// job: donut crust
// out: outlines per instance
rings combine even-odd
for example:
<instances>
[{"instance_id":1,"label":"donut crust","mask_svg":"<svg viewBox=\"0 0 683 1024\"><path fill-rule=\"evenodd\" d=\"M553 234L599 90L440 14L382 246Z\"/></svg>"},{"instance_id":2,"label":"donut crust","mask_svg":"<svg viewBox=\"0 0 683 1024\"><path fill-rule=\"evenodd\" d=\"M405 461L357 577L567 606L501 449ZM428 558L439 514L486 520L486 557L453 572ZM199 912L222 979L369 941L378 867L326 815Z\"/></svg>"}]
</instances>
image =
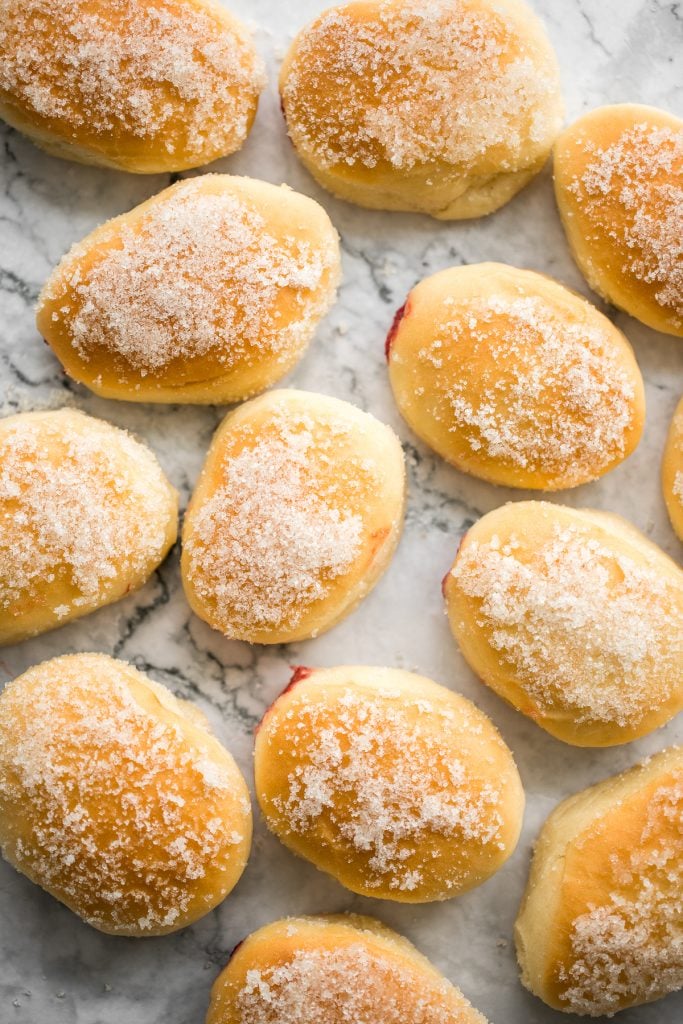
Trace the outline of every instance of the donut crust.
<instances>
[{"instance_id":1,"label":"donut crust","mask_svg":"<svg viewBox=\"0 0 683 1024\"><path fill-rule=\"evenodd\" d=\"M671 747L625 773L606 780L563 801L547 819L536 844L529 879L515 927L515 939L523 984L552 1008L595 1018L655 1000L683 986L683 965L676 945L680 943L683 848L683 748Z\"/></svg>"},{"instance_id":2,"label":"donut crust","mask_svg":"<svg viewBox=\"0 0 683 1024\"><path fill-rule=\"evenodd\" d=\"M663 110L636 104L620 104L600 107L582 116L559 136L554 151L554 176L556 200L572 254L589 285L602 297L652 329L683 338L683 267L679 253L683 199L683 121Z\"/></svg>"},{"instance_id":3,"label":"donut crust","mask_svg":"<svg viewBox=\"0 0 683 1024\"><path fill-rule=\"evenodd\" d=\"M671 523L676 534L683 542L683 397L679 402L671 422L666 443L662 465L662 487L665 502Z\"/></svg>"},{"instance_id":4,"label":"donut crust","mask_svg":"<svg viewBox=\"0 0 683 1024\"><path fill-rule=\"evenodd\" d=\"M289 371L302 356L318 324L334 300L340 274L339 239L326 213L316 202L288 188L244 177L210 174L176 183L137 207L95 229L63 258L41 291L37 312L37 327L69 375L103 397L143 402L215 404L236 402L266 389Z\"/></svg>"},{"instance_id":5,"label":"donut crust","mask_svg":"<svg viewBox=\"0 0 683 1024\"><path fill-rule=\"evenodd\" d=\"M632 349L624 335L588 302L545 275L494 263L449 268L423 280L411 291L390 332L386 345L390 383L400 411L417 435L456 468L498 485L552 491L577 486L602 476L633 452L641 436L646 412L643 383Z\"/></svg>"}]
</instances>

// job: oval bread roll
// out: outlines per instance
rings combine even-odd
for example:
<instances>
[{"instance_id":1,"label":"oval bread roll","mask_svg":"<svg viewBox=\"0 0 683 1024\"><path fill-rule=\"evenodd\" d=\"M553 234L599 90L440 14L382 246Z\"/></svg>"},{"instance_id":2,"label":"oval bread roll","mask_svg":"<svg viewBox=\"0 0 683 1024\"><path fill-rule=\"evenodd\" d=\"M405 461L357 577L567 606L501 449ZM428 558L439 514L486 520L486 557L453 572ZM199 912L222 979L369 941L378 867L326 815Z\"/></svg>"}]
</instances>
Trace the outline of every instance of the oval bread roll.
<instances>
[{"instance_id":1,"label":"oval bread roll","mask_svg":"<svg viewBox=\"0 0 683 1024\"><path fill-rule=\"evenodd\" d=\"M339 277L339 239L326 213L316 202L287 188L243 177L207 175L177 183L136 208L96 229L66 255L47 282L38 302L37 327L70 375L104 397L149 402L232 403L267 388L291 369L303 353L320 319L332 304Z\"/></svg>"},{"instance_id":2,"label":"oval bread roll","mask_svg":"<svg viewBox=\"0 0 683 1024\"><path fill-rule=\"evenodd\" d=\"M247 137L265 81L264 66L245 27L215 0L3 0L0 24L0 116L53 156L138 173L161 173L199 166L238 150Z\"/></svg>"},{"instance_id":3,"label":"oval bread roll","mask_svg":"<svg viewBox=\"0 0 683 1024\"><path fill-rule=\"evenodd\" d=\"M347 403L321 395L284 389L256 398L228 415L215 435L184 520L182 570L186 596L195 613L230 638L257 643L285 643L316 636L344 618L374 586L391 559L402 530L405 500L405 472L402 448L392 431L372 416Z\"/></svg>"},{"instance_id":4,"label":"oval bread roll","mask_svg":"<svg viewBox=\"0 0 683 1024\"><path fill-rule=\"evenodd\" d=\"M522 0L436 0L428 4L412 0L362 0L328 10L298 33L281 68L280 92L289 134L303 163L321 185L339 197L369 208L423 212L442 219L460 219L485 215L507 202L543 167L562 124L562 110L557 59L540 22Z\"/></svg>"},{"instance_id":5,"label":"oval bread roll","mask_svg":"<svg viewBox=\"0 0 683 1024\"><path fill-rule=\"evenodd\" d=\"M556 738L578 746L611 746L642 737L674 717L683 706L683 573L664 553L619 516L600 511L579 510L541 502L510 503L484 516L464 535L454 564L443 585L451 628L469 665L486 684Z\"/></svg>"},{"instance_id":6,"label":"oval bread roll","mask_svg":"<svg viewBox=\"0 0 683 1024\"><path fill-rule=\"evenodd\" d=\"M574 487L604 475L632 452L642 435L645 411L643 381L630 345L621 332L588 302L544 275L493 263L451 268L424 279L412 291L396 318L386 343L390 382L400 411L416 434L456 468L504 486L549 490Z\"/></svg>"},{"instance_id":7,"label":"oval bread roll","mask_svg":"<svg viewBox=\"0 0 683 1024\"><path fill-rule=\"evenodd\" d=\"M215 982L206 1024L370 1024L486 1024L485 1018L406 939L369 917L354 915L287 918L261 928L239 945Z\"/></svg>"},{"instance_id":8,"label":"oval bread roll","mask_svg":"<svg viewBox=\"0 0 683 1024\"><path fill-rule=\"evenodd\" d=\"M581 117L559 137L554 151L554 173L556 198L572 254L590 286L604 298L655 330L683 338L683 263L680 246L683 229L683 121L658 108L632 104L599 107Z\"/></svg>"},{"instance_id":9,"label":"oval bread roll","mask_svg":"<svg viewBox=\"0 0 683 1024\"><path fill-rule=\"evenodd\" d=\"M0 645L14 643L58 626L118 600L144 584L175 542L177 531L177 496L151 451L125 431L69 408L55 411L23 413L0 420Z\"/></svg>"},{"instance_id":10,"label":"oval bread roll","mask_svg":"<svg viewBox=\"0 0 683 1024\"><path fill-rule=\"evenodd\" d=\"M672 525L679 538L683 541L683 399L681 399L675 412L669 429L662 466L662 482L664 498Z\"/></svg>"},{"instance_id":11,"label":"oval bread roll","mask_svg":"<svg viewBox=\"0 0 683 1024\"><path fill-rule=\"evenodd\" d=\"M631 770L585 790L561 803L545 823L536 845L529 881L514 930L523 983L551 1007L584 1016L598 1017L652 1001L683 987L683 960L681 952L683 873L683 748L672 747Z\"/></svg>"},{"instance_id":12,"label":"oval bread roll","mask_svg":"<svg viewBox=\"0 0 683 1024\"><path fill-rule=\"evenodd\" d=\"M413 904L449 898L482 883L500 868L517 846L525 799L513 756L489 719L468 700L421 676L396 669L346 666L335 669L298 669L289 686L266 713L258 729L255 747L256 794L268 826L289 847L356 893Z\"/></svg>"},{"instance_id":13,"label":"oval bread roll","mask_svg":"<svg viewBox=\"0 0 683 1024\"><path fill-rule=\"evenodd\" d=\"M161 935L188 926L218 905L235 885L245 867L251 840L251 810L247 787L231 755L214 738L202 713L126 664L100 654L78 654L56 658L28 670L0 694L0 844L4 858L97 929L112 934L134 936Z\"/></svg>"}]
</instances>

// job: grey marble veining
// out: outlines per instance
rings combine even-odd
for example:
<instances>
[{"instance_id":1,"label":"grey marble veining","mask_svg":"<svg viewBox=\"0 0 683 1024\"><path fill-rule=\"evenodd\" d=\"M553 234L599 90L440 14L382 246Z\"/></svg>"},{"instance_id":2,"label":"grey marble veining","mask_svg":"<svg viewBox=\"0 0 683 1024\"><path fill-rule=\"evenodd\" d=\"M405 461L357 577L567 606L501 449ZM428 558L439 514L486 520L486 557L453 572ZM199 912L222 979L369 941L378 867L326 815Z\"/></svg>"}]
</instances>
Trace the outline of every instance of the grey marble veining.
<instances>
[{"instance_id":1,"label":"grey marble veining","mask_svg":"<svg viewBox=\"0 0 683 1024\"><path fill-rule=\"evenodd\" d=\"M395 560L376 590L347 621L315 641L268 649L227 641L191 615L181 593L176 549L143 590L93 616L0 653L0 682L51 656L73 651L98 650L128 659L179 694L199 702L251 781L252 728L266 706L287 682L290 664L376 663L415 669L469 696L492 717L515 752L529 800L520 848L502 871L482 887L456 900L437 905L408 907L356 897L284 850L264 829L257 812L253 855L240 885L218 910L182 933L159 939L127 940L101 936L2 862L0 866L0 1024L203 1024L211 983L236 942L249 931L283 914L353 909L374 914L410 937L496 1024L558 1024L575 1018L553 1012L524 992L518 982L510 932L526 877L531 843L545 816L561 798L683 737L676 722L639 742L611 750L589 751L565 747L506 706L471 675L449 634L439 587L466 525L504 501L530 496L469 479L443 464L412 436L392 404L383 355L384 336L408 289L423 276L454 264L493 259L543 271L585 294L590 294L569 255L555 210L548 170L506 207L483 221L447 225L417 216L373 213L336 201L319 189L298 163L284 132L276 94L277 65L295 30L325 5L317 0L232 0L230 7L254 23L260 48L270 65L270 83L244 151L210 168L287 183L324 203L342 237L345 274L338 301L288 384L349 399L393 425L404 443L410 472L410 503L404 537ZM34 328L33 306L42 282L66 248L103 220L127 210L168 184L169 176L138 177L75 165L46 156L4 125L0 129L0 361L2 413L71 404L135 431L151 445L186 502L222 409L138 405L100 400L67 380ZM683 115L683 5L655 0L534 0L560 55L568 120L601 103L631 100L659 105ZM683 386L683 349L679 340L656 334L620 313L605 309L633 342L647 383L648 418L645 436L635 455L602 481L552 498L563 503L621 511L680 562L683 550L668 525L659 489L659 465L667 424ZM624 1024L675 1024L683 1018L683 994L618 1016Z\"/></svg>"}]
</instances>

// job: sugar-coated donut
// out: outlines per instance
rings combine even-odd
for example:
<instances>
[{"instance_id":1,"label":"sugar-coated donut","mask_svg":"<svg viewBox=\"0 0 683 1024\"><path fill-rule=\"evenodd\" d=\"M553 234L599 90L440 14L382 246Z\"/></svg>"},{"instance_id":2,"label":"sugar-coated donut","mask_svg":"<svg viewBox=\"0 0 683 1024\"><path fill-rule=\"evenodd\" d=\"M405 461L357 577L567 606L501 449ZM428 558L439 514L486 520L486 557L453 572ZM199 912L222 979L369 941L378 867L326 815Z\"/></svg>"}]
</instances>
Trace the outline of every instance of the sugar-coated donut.
<instances>
[{"instance_id":1,"label":"sugar-coated donut","mask_svg":"<svg viewBox=\"0 0 683 1024\"><path fill-rule=\"evenodd\" d=\"M238 946L214 984L206 1024L387 1024L486 1024L486 1020L468 1001L409 941L372 918L355 914L282 919L259 929Z\"/></svg>"},{"instance_id":2,"label":"sugar-coated donut","mask_svg":"<svg viewBox=\"0 0 683 1024\"><path fill-rule=\"evenodd\" d=\"M443 220L484 216L507 202L543 167L562 124L558 62L541 24L523 0L435 0L428 4L413 0L363 0L327 10L298 34L283 63L280 79L281 100L289 132L300 159L320 184L339 197L369 208L424 212Z\"/></svg>"},{"instance_id":3,"label":"sugar-coated donut","mask_svg":"<svg viewBox=\"0 0 683 1024\"><path fill-rule=\"evenodd\" d=\"M287 188L243 177L206 175L177 183L131 211L99 227L66 255L46 284L38 301L37 326L70 375L104 397L157 402L231 403L265 389L285 374L299 360L319 321L333 301L339 277L339 239L326 213L316 202Z\"/></svg>"},{"instance_id":4,"label":"sugar-coated donut","mask_svg":"<svg viewBox=\"0 0 683 1024\"><path fill-rule=\"evenodd\" d=\"M602 1016L657 999L683 987L683 903L683 747L671 747L625 773L606 780L562 802L550 816L539 835L526 891L515 927L517 951L524 985L551 1007L584 1016Z\"/></svg>"},{"instance_id":5,"label":"sugar-coated donut","mask_svg":"<svg viewBox=\"0 0 683 1024\"><path fill-rule=\"evenodd\" d=\"M578 510L544 502L511 503L485 515L464 535L454 564L443 584L450 626L469 665L486 684L556 738L578 746L611 746L642 737L671 719L683 706L683 572L666 555L621 517L601 511Z\"/></svg>"},{"instance_id":6,"label":"sugar-coated donut","mask_svg":"<svg viewBox=\"0 0 683 1024\"><path fill-rule=\"evenodd\" d=\"M228 637L256 643L282 643L314 637L343 619L373 587L391 559L402 530L405 500L405 473L402 449L394 433L372 416L341 400L302 391L280 390L255 399L228 415L215 435L184 520L182 572L186 596L195 613Z\"/></svg>"},{"instance_id":7,"label":"sugar-coated donut","mask_svg":"<svg viewBox=\"0 0 683 1024\"><path fill-rule=\"evenodd\" d=\"M206 914L232 890L246 865L251 839L251 808L247 787L234 760L211 733L202 712L128 665L97 653L58 657L28 670L0 694L0 847L6 860L97 929L113 934L135 936L160 935L183 928Z\"/></svg>"},{"instance_id":8,"label":"sugar-coated donut","mask_svg":"<svg viewBox=\"0 0 683 1024\"><path fill-rule=\"evenodd\" d=\"M604 298L655 330L683 338L683 262L679 245L683 229L683 121L660 109L632 104L599 107L581 117L559 137L554 151L554 174L556 198L572 254L590 286Z\"/></svg>"},{"instance_id":9,"label":"sugar-coated donut","mask_svg":"<svg viewBox=\"0 0 683 1024\"><path fill-rule=\"evenodd\" d=\"M177 496L150 449L123 430L70 408L54 411L23 413L0 420L0 645L10 644L53 628L117 600L143 585L166 555L177 536Z\"/></svg>"},{"instance_id":10,"label":"sugar-coated donut","mask_svg":"<svg viewBox=\"0 0 683 1024\"><path fill-rule=\"evenodd\" d=\"M489 719L467 699L423 677L397 669L349 666L329 669L298 669L287 689L265 714L258 730L255 747L255 777L257 797L268 826L287 846L358 894L409 903L419 903L450 898L479 885L499 869L515 849L521 827L525 796L512 754Z\"/></svg>"},{"instance_id":11,"label":"sugar-coated donut","mask_svg":"<svg viewBox=\"0 0 683 1024\"><path fill-rule=\"evenodd\" d=\"M679 538L683 541L683 397L677 407L669 429L662 466L662 483L664 498L672 525Z\"/></svg>"},{"instance_id":12,"label":"sugar-coated donut","mask_svg":"<svg viewBox=\"0 0 683 1024\"><path fill-rule=\"evenodd\" d=\"M265 81L264 67L247 29L216 0L3 0L0 22L0 116L52 155L136 173L168 172L199 166L238 150L247 137Z\"/></svg>"},{"instance_id":13,"label":"sugar-coated donut","mask_svg":"<svg viewBox=\"0 0 683 1024\"><path fill-rule=\"evenodd\" d=\"M490 263L450 268L425 279L414 288L396 318L386 343L391 385L401 413L418 436L455 467L489 481L513 487L553 490L577 486L601 476L628 456L640 440L644 422L645 402L642 378L630 346L623 334L591 304L546 276L500 264Z\"/></svg>"}]
</instances>

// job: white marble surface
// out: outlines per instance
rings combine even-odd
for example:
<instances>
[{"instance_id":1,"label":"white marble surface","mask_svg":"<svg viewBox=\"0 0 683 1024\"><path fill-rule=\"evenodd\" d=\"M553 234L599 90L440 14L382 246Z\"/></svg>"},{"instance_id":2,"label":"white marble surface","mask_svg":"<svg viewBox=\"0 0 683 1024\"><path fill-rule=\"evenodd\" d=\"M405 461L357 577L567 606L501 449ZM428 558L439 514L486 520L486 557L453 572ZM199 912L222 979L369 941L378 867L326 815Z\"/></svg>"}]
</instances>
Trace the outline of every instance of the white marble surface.
<instances>
[{"instance_id":1,"label":"white marble surface","mask_svg":"<svg viewBox=\"0 0 683 1024\"><path fill-rule=\"evenodd\" d=\"M467 478L444 465L411 436L392 405L382 346L395 310L418 278L454 264L494 259L544 271L588 295L565 245L547 171L503 210L482 221L448 225L420 217L367 212L331 199L301 169L285 136L275 88L277 65L294 31L325 5L318 0L232 0L231 8L254 23L260 49L270 62L270 84L261 104L253 133L241 153L211 168L287 183L323 202L343 238L344 278L338 302L288 384L347 398L393 425L403 440L410 468L411 492L405 535L393 564L371 597L343 624L314 642L265 649L225 640L191 615L181 593L176 549L144 589L120 603L39 639L1 651L0 680L8 680L38 661L64 652L95 650L126 658L204 708L251 781L252 729L263 709L287 682L290 664L374 663L413 668L469 696L493 718L515 753L529 798L523 836L515 856L497 876L471 894L440 905L409 907L357 898L283 849L256 818L255 844L248 868L237 889L218 910L190 929L162 939L126 940L100 935L5 864L0 864L0 1023L24 1024L202 1024L211 984L235 943L249 931L283 914L351 910L373 913L411 938L497 1024L549 1024L568 1020L524 992L518 981L510 933L527 872L531 843L543 819L559 799L682 737L676 723L639 742L611 750L587 751L564 746L503 704L470 674L449 633L438 586L464 530L476 517L507 500L528 497ZM68 381L34 329L33 307L41 283L68 246L107 217L123 212L169 183L168 176L138 177L80 167L44 155L4 125L0 129L0 365L3 413L69 403L137 432L155 449L185 503L222 409L133 405L98 399ZM654 0L534 0L560 55L568 119L600 103L632 100L656 104L683 115L683 4ZM648 419L644 440L629 461L601 482L557 496L554 500L621 511L679 561L683 553L666 520L657 478L667 423L683 387L683 348L678 340L659 335L607 308L633 343L647 383ZM675 1024L683 1019L683 993L619 1016L623 1024Z\"/></svg>"}]
</instances>

